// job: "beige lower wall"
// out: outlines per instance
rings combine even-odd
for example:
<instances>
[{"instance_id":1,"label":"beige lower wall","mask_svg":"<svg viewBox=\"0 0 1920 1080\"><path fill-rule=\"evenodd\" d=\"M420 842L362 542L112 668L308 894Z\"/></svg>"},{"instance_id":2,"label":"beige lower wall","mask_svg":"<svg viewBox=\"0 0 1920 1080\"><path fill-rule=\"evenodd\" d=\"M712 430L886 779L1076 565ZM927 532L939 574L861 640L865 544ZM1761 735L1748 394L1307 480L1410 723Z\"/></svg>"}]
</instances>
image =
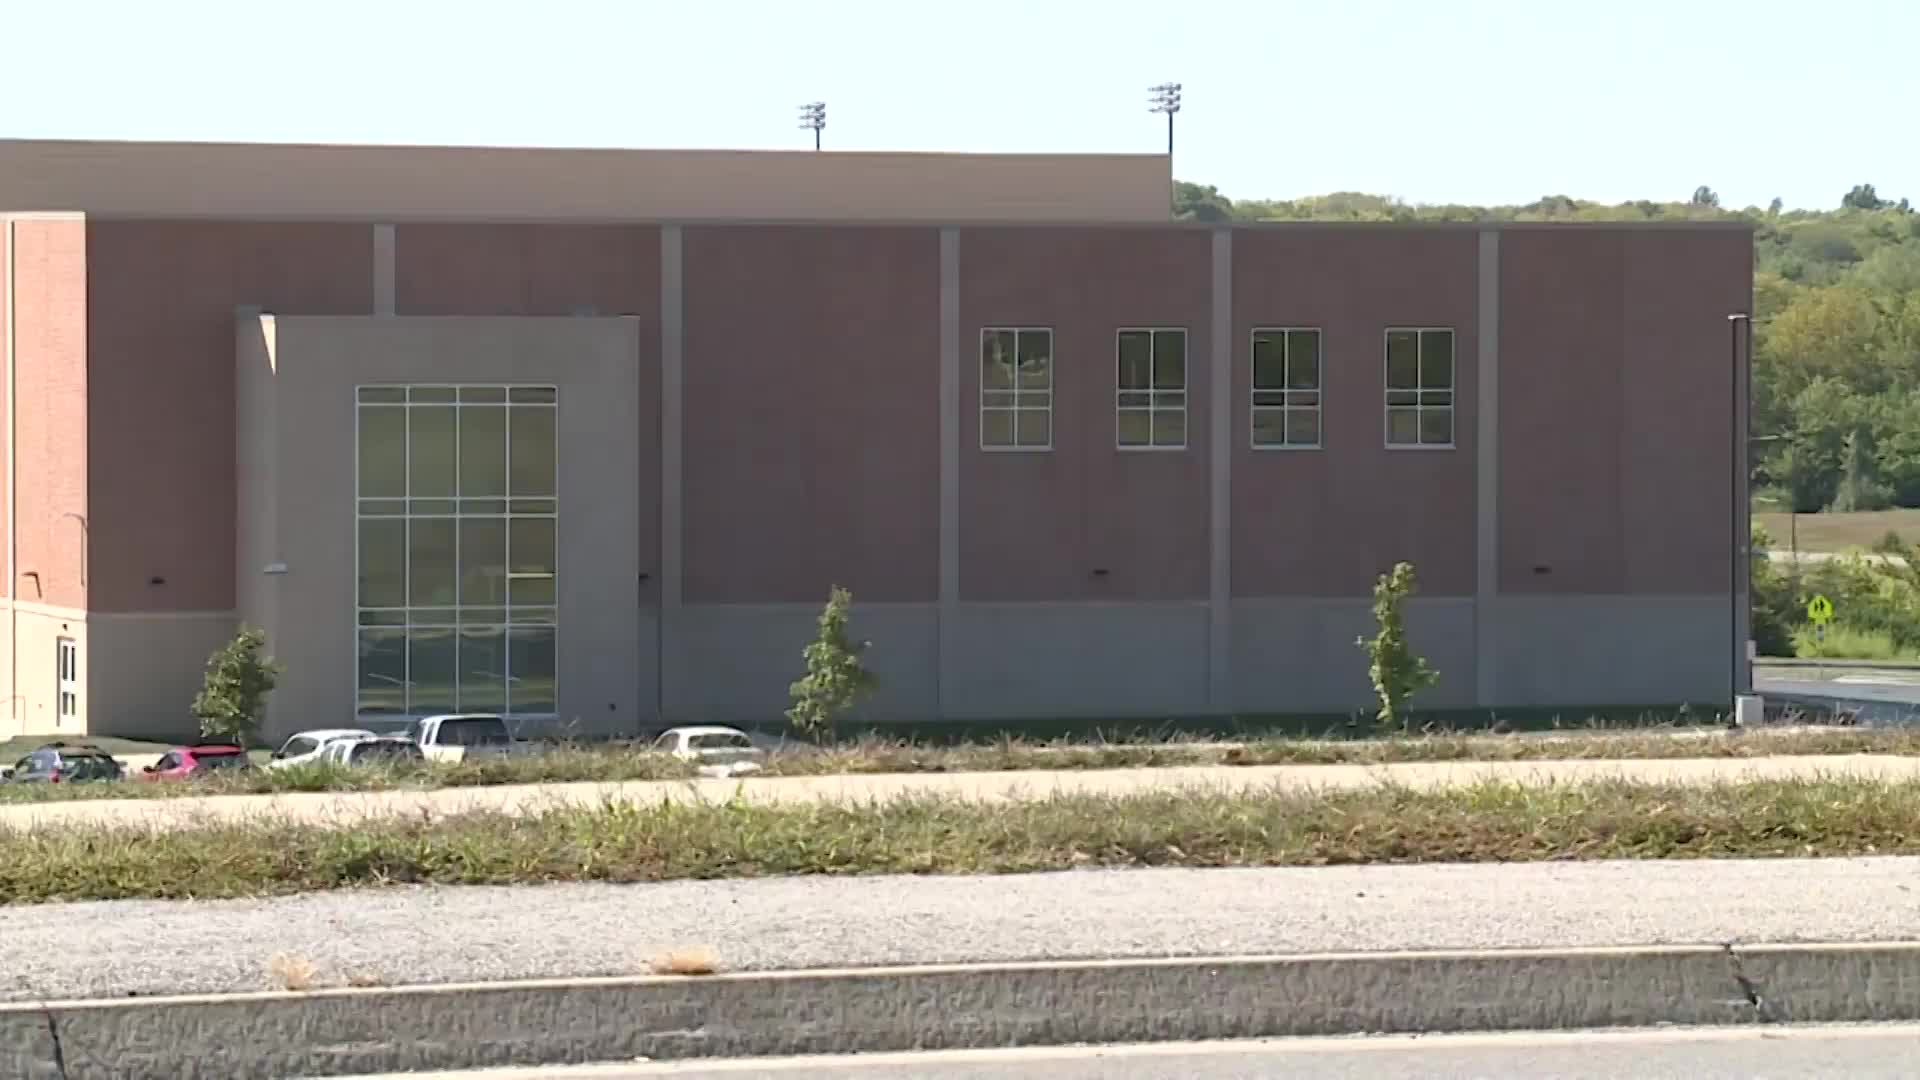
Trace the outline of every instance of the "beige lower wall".
<instances>
[{"instance_id":1,"label":"beige lower wall","mask_svg":"<svg viewBox=\"0 0 1920 1080\"><path fill-rule=\"evenodd\" d=\"M90 655L89 625L84 612L22 604L11 607L0 601L0 678L13 681L6 691L7 708L0 715L0 733L8 737L24 735L76 735L89 733L89 695ZM57 641L63 637L74 639L79 648L78 707L76 716L63 723L57 714Z\"/></svg>"},{"instance_id":2,"label":"beige lower wall","mask_svg":"<svg viewBox=\"0 0 1920 1080\"><path fill-rule=\"evenodd\" d=\"M192 700L199 690L208 657L230 639L236 622L232 612L148 613L94 613L90 616L88 642L82 653L82 666L89 674L85 685L91 697L84 714L88 734L167 741L192 738L198 725L191 712Z\"/></svg>"},{"instance_id":3,"label":"beige lower wall","mask_svg":"<svg viewBox=\"0 0 1920 1080\"><path fill-rule=\"evenodd\" d=\"M262 728L270 738L300 728L350 725L356 716L355 392L358 385L420 383L537 383L557 386L559 397L559 600L558 709L554 724L589 732L631 732L650 724L658 706L650 662L655 647L641 632L638 548L641 516L634 470L639 446L635 416L656 403L641 401L641 320L616 317L330 317L249 315L240 318L236 343L239 407L255 411L240 427L237 536L240 616L264 630L275 652L290 658Z\"/></svg>"}]
</instances>

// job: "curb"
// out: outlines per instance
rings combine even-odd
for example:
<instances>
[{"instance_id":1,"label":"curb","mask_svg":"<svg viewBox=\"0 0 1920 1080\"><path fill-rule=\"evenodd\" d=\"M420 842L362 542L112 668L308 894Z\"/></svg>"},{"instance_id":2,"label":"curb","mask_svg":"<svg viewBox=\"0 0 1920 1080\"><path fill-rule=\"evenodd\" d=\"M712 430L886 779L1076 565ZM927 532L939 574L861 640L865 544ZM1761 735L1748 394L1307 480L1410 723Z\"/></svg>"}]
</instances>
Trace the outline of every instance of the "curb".
<instances>
[{"instance_id":1,"label":"curb","mask_svg":"<svg viewBox=\"0 0 1920 1080\"><path fill-rule=\"evenodd\" d=\"M1752 662L1757 672L1771 669L1798 670L1825 668L1852 670L1887 671L1909 671L1920 670L1920 661L1832 659L1773 657L1762 657Z\"/></svg>"},{"instance_id":2,"label":"curb","mask_svg":"<svg viewBox=\"0 0 1920 1080\"><path fill-rule=\"evenodd\" d=\"M568 980L0 1005L0 1076L40 1080L226 1080L653 1059L678 1059L1397 1032L1581 1029L1628 1026L1910 1020L1920 1017L1920 943L1378 953L944 966Z\"/></svg>"}]
</instances>

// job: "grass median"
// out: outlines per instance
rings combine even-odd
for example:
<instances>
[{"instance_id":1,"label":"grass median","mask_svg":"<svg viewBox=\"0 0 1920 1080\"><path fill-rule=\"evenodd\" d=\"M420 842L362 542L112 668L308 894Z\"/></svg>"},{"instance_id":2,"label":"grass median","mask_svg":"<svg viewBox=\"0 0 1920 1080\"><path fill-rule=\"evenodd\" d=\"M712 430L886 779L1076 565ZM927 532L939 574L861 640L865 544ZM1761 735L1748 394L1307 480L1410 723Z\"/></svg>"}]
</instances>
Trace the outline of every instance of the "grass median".
<instances>
[{"instance_id":1,"label":"grass median","mask_svg":"<svg viewBox=\"0 0 1920 1080\"><path fill-rule=\"evenodd\" d=\"M1040 742L1011 738L988 743L931 745L901 740L869 739L823 747L778 750L767 756L761 776L900 774L1214 766L1365 764L1436 761L1632 760L1859 754L1920 755L1920 730L1824 727L1740 732L1714 728L1577 729L1559 733L1490 735L1439 732L1367 738L1263 738L1233 742L1175 736L1167 740L1111 743L1071 741ZM0 784L0 804L83 799L150 798L291 792L410 790L511 784L672 780L697 776L696 767L669 755L637 748L579 745L514 756L402 769L324 765L218 774L189 782L146 783L134 778L114 783Z\"/></svg>"},{"instance_id":2,"label":"grass median","mask_svg":"<svg viewBox=\"0 0 1920 1080\"><path fill-rule=\"evenodd\" d=\"M1920 784L1835 779L1678 786L1610 782L1553 786L1500 784L1432 791L1386 788L1334 793L1172 792L1119 797L1065 796L1037 802L987 803L917 797L875 803L805 805L617 803L514 817L483 813L437 820L379 819L344 828L260 821L169 832L122 826L0 832L0 903L135 898L214 898L409 884L529 884L569 881L628 882L818 874L1011 873L1095 867L1207 867L1608 859L1837 856L1920 853Z\"/></svg>"}]
</instances>

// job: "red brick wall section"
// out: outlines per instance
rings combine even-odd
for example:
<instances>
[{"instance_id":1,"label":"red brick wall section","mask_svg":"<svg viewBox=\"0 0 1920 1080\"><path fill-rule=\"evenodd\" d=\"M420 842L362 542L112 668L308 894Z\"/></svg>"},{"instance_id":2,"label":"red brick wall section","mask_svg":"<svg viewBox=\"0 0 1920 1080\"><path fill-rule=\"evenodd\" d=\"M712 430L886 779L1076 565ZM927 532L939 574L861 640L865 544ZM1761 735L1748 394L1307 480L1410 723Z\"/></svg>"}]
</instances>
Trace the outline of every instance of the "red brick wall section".
<instances>
[{"instance_id":1,"label":"red brick wall section","mask_svg":"<svg viewBox=\"0 0 1920 1080\"><path fill-rule=\"evenodd\" d=\"M1359 597L1368 595L1376 576L1397 561L1412 561L1427 596L1466 596L1474 592L1476 572L1476 396L1478 235L1472 230L1319 229L1238 230L1234 238L1234 325L1232 591L1235 597L1300 596ZM1250 443L1251 333L1255 327L1318 327L1322 332L1322 450L1253 450ZM1391 326L1455 328L1455 449L1385 449L1385 330Z\"/></svg>"},{"instance_id":2,"label":"red brick wall section","mask_svg":"<svg viewBox=\"0 0 1920 1080\"><path fill-rule=\"evenodd\" d=\"M1619 455L1623 494L1620 507L1626 526L1621 540L1624 589L1638 594L1724 594L1729 576L1733 431L1729 425L1732 368L1726 314L1752 311L1753 242L1746 230L1641 233L1626 238L1623 256L1622 398Z\"/></svg>"},{"instance_id":3,"label":"red brick wall section","mask_svg":"<svg viewBox=\"0 0 1920 1080\"><path fill-rule=\"evenodd\" d=\"M1624 591L1622 503L1625 496L1620 434L1624 417L1623 256L1627 234L1619 231L1510 230L1501 237L1500 436L1500 591L1504 593L1611 594Z\"/></svg>"},{"instance_id":4,"label":"red brick wall section","mask_svg":"<svg viewBox=\"0 0 1920 1080\"><path fill-rule=\"evenodd\" d=\"M642 321L639 362L643 407L635 419L640 456L635 472L641 518L637 538L639 566L650 576L642 586L642 602L652 604L659 599L660 412L658 408L659 362L660 229L652 226L412 224L395 228L395 306L397 315L564 316L587 312L603 316L639 316Z\"/></svg>"},{"instance_id":5,"label":"red brick wall section","mask_svg":"<svg viewBox=\"0 0 1920 1080\"><path fill-rule=\"evenodd\" d=\"M87 458L93 505L92 599L96 611L225 611L234 607L235 475L235 309L256 305L271 313L326 315L369 314L372 306L372 227L364 224L316 224L94 221L88 232L89 329L94 424Z\"/></svg>"},{"instance_id":6,"label":"red brick wall section","mask_svg":"<svg viewBox=\"0 0 1920 1080\"><path fill-rule=\"evenodd\" d=\"M1524 594L1723 594L1729 574L1733 372L1726 314L1750 309L1752 238L1741 230L1508 230L1501 240L1500 591Z\"/></svg>"},{"instance_id":7,"label":"red brick wall section","mask_svg":"<svg viewBox=\"0 0 1920 1080\"><path fill-rule=\"evenodd\" d=\"M395 311L401 315L571 315L587 310L600 315L654 315L659 308L659 229L652 227L547 225L471 225L421 224L398 226L395 236Z\"/></svg>"},{"instance_id":8,"label":"red brick wall section","mask_svg":"<svg viewBox=\"0 0 1920 1080\"><path fill-rule=\"evenodd\" d=\"M9 269L3 246L0 246L0 364L4 362L4 354L8 341L8 302L12 295L12 282L9 277ZM5 513L4 508L7 504L7 486L10 482L7 465L9 448L0 444L0 559L4 559L4 546L7 542ZM5 244L5 231L11 227L6 219L0 218L0 245ZM4 393L5 388L0 386L0 394Z\"/></svg>"},{"instance_id":9,"label":"red brick wall section","mask_svg":"<svg viewBox=\"0 0 1920 1080\"><path fill-rule=\"evenodd\" d=\"M981 228L961 232L960 590L966 601L1202 601L1208 586L1209 359L1211 352L1211 237L1206 231ZM1037 453L982 450L980 334L984 327L1047 327L1054 331L1053 449ZM1121 450L1116 446L1117 332L1122 328L1186 328L1187 446L1170 450Z\"/></svg>"},{"instance_id":10,"label":"red brick wall section","mask_svg":"<svg viewBox=\"0 0 1920 1080\"><path fill-rule=\"evenodd\" d=\"M89 458L87 272L89 223L82 220L24 220L15 224L16 411L15 434L19 457L16 513L19 532L16 589L20 600L83 609L88 606L82 522L89 510L87 479Z\"/></svg>"},{"instance_id":11,"label":"red brick wall section","mask_svg":"<svg viewBox=\"0 0 1920 1080\"><path fill-rule=\"evenodd\" d=\"M929 602L937 597L939 457L939 232L930 228L691 227L685 229L684 498L685 599L693 603L820 603L835 583L851 588L858 600Z\"/></svg>"}]
</instances>

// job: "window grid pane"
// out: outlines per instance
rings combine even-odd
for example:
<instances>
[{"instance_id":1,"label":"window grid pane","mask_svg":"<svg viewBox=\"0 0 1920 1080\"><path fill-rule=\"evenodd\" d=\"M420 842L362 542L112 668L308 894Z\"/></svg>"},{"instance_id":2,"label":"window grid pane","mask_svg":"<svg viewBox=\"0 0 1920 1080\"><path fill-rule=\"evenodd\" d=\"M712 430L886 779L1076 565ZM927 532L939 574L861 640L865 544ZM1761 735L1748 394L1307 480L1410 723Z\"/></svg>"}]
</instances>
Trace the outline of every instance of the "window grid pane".
<instances>
[{"instance_id":1,"label":"window grid pane","mask_svg":"<svg viewBox=\"0 0 1920 1080\"><path fill-rule=\"evenodd\" d=\"M1116 333L1116 445L1122 449L1181 449L1186 446L1187 402L1186 330L1179 328L1122 329Z\"/></svg>"},{"instance_id":2,"label":"window grid pane","mask_svg":"<svg viewBox=\"0 0 1920 1080\"><path fill-rule=\"evenodd\" d=\"M1456 371L1455 334L1451 328L1392 328L1386 334L1386 434L1388 446L1451 448L1454 444L1454 396Z\"/></svg>"},{"instance_id":3,"label":"window grid pane","mask_svg":"<svg viewBox=\"0 0 1920 1080\"><path fill-rule=\"evenodd\" d=\"M1250 437L1252 447L1272 449L1319 449L1321 445L1321 331L1317 328L1275 328L1256 328L1252 333L1252 381Z\"/></svg>"},{"instance_id":4,"label":"window grid pane","mask_svg":"<svg viewBox=\"0 0 1920 1080\"><path fill-rule=\"evenodd\" d=\"M363 387L358 390L358 560L356 700L362 714L414 715L459 710L548 717L556 708L557 578L557 387L496 385ZM1050 385L1050 362L1039 365Z\"/></svg>"},{"instance_id":5,"label":"window grid pane","mask_svg":"<svg viewBox=\"0 0 1920 1080\"><path fill-rule=\"evenodd\" d=\"M981 330L979 422L980 445L984 449L1040 451L1052 449L1053 338L1051 328L1004 328L988 327Z\"/></svg>"}]
</instances>

